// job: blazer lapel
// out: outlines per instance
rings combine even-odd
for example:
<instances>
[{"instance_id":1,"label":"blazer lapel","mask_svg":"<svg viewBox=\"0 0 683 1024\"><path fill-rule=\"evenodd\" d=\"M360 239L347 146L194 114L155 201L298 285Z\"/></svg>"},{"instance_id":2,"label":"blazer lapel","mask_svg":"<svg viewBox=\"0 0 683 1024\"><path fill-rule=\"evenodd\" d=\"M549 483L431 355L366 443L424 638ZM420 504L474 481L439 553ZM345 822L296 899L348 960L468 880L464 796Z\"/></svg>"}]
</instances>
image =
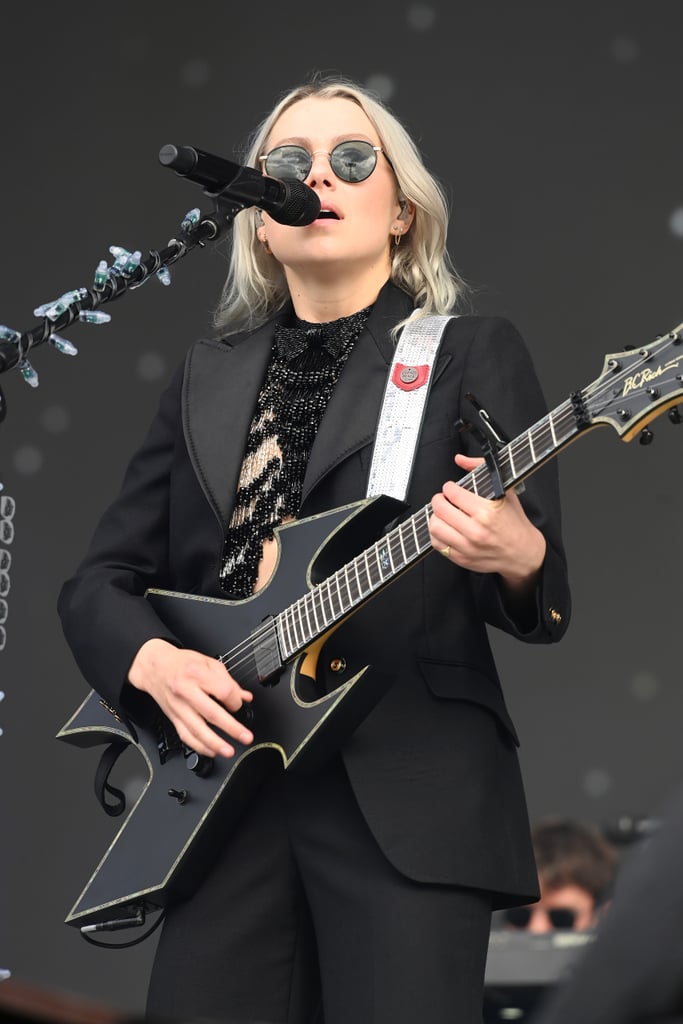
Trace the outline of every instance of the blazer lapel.
<instances>
[{"instance_id":1,"label":"blazer lapel","mask_svg":"<svg viewBox=\"0 0 683 1024\"><path fill-rule=\"evenodd\" d=\"M313 445L303 483L302 502L327 474L352 453L374 442L380 407L394 348L389 332L396 322L409 315L413 307L411 298L389 282L380 292L365 329L356 342L333 393L322 420Z\"/></svg>"},{"instance_id":2,"label":"blazer lapel","mask_svg":"<svg viewBox=\"0 0 683 1024\"><path fill-rule=\"evenodd\" d=\"M270 321L252 334L240 337L236 343L206 340L200 341L188 354L183 390L183 425L187 447L194 469L206 496L223 526L227 523L233 506L241 467L255 405L271 352L274 323Z\"/></svg>"}]
</instances>

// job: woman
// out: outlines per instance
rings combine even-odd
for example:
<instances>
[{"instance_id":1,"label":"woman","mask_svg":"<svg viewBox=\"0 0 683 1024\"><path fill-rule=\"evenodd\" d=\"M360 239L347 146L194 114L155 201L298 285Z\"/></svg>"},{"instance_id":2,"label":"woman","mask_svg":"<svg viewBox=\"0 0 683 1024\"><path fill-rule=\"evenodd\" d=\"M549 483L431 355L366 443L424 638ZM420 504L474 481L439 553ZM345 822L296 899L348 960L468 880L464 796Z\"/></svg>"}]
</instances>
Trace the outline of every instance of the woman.
<instances>
[{"instance_id":1,"label":"woman","mask_svg":"<svg viewBox=\"0 0 683 1024\"><path fill-rule=\"evenodd\" d=\"M481 463L477 439L456 429L471 391L513 437L545 413L543 400L527 351L507 321L461 316L450 321L442 343L408 497L411 510L432 501L431 538L436 550L330 635L318 656L317 692L330 691L367 663L391 680L391 687L350 737L315 775L278 774L261 787L194 897L168 912L150 988L149 1013L226 1021L304 1022L314 1018L320 986L325 1023L479 1021L491 909L534 900L537 885L512 725L504 703L486 634L487 622L531 643L558 640L567 625L569 605L554 468L544 468L530 479L522 501L514 493L490 502L449 479ZM345 82L317 82L293 91L280 102L255 135L248 161L276 178L298 177L321 197L321 217L305 228L279 225L265 213L246 211L236 219L230 273L218 315L221 339L196 344L164 397L148 438L129 467L121 493L100 524L85 560L63 590L60 606L67 638L88 681L114 706L135 717L151 696L186 743L205 757L229 757L252 736L239 709L254 698L215 658L183 647L142 596L147 587L245 599L265 585L277 561L273 526L351 503L365 496L378 414L396 336L416 305L427 313L447 313L463 289L445 254L445 201L401 124L369 94Z\"/></svg>"}]
</instances>

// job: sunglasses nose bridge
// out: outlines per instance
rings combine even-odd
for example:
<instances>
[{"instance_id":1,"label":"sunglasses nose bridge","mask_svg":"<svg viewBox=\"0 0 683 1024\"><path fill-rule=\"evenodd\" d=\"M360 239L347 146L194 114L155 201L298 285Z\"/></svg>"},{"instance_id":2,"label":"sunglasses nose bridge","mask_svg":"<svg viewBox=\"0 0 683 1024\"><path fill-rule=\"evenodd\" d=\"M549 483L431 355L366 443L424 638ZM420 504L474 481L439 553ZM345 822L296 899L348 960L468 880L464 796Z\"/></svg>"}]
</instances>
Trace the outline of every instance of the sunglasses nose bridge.
<instances>
[{"instance_id":1,"label":"sunglasses nose bridge","mask_svg":"<svg viewBox=\"0 0 683 1024\"><path fill-rule=\"evenodd\" d=\"M309 153L310 165L305 181L310 184L311 181L323 180L329 185L334 177L334 172L330 160L330 152L324 149L319 149Z\"/></svg>"}]
</instances>

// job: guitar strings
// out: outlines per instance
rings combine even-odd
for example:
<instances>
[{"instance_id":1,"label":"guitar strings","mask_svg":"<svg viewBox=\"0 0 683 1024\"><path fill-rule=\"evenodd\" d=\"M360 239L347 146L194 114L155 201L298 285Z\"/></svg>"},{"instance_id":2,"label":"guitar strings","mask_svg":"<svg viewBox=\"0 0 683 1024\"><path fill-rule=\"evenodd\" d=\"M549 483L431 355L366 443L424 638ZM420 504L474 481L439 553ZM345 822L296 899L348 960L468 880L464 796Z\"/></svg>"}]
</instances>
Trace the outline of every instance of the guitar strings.
<instances>
[{"instance_id":1,"label":"guitar strings","mask_svg":"<svg viewBox=\"0 0 683 1024\"><path fill-rule=\"evenodd\" d=\"M349 596L348 573L350 568L359 582L359 567L371 585L368 555L373 555L377 561L382 548L387 548L391 559L391 545L397 539L404 553L404 533L412 532L418 543L416 552L391 570L392 575L420 557L430 546L428 524L432 512L431 501L407 520L349 562L325 581L307 592L265 624L259 627L246 639L218 659L235 671L247 666L253 666L254 648L266 639L278 639L278 622L285 623L288 615L296 618L303 628L302 609L309 621L308 604L316 620L315 609L317 600L326 629L338 616L334 612L330 587L334 583L338 598L341 593L341 582L343 576ZM571 399L567 399L503 448L501 454L511 467L516 465L516 456L531 451L532 461L510 475L520 482L547 458L547 453L539 460L533 458L533 445L530 438L533 433L548 428L553 439L553 453L557 452L581 431L577 421L577 409ZM613 396L615 383L634 373L651 359L651 351L641 350L642 358L624 370L602 376L577 393L584 400L594 400L603 396ZM484 463L460 479L460 485L480 495L486 488L478 485L492 482L488 468ZM362 590L346 605L340 600L340 615L347 612L377 588L375 584L364 595ZM328 598L333 617L329 623L325 620L323 590L327 586ZM302 644L297 640L298 645L286 658L291 659L303 649L306 641ZM677 335L672 333L665 338L675 344ZM379 583L385 582L378 564ZM556 441L557 431L561 436L561 442ZM322 633L317 626L317 636Z\"/></svg>"}]
</instances>

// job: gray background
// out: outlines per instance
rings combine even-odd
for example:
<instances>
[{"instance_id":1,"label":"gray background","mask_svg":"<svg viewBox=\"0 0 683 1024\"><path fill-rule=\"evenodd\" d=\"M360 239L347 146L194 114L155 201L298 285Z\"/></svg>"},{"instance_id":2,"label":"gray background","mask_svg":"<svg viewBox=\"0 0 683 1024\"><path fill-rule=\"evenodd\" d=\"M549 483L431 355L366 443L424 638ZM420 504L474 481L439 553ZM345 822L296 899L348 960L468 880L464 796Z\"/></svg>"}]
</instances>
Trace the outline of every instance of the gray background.
<instances>
[{"instance_id":1,"label":"gray background","mask_svg":"<svg viewBox=\"0 0 683 1024\"><path fill-rule=\"evenodd\" d=\"M683 159L680 1L553 3L370 2L269 4L123 2L110 7L79 3L13 6L2 18L2 283L0 321L23 330L34 325L33 307L91 279L111 243L144 250L165 245L187 208L205 202L200 190L160 167L156 153L165 142L192 144L231 158L280 93L316 70L340 72L378 89L416 138L430 167L446 183L453 206L450 253L474 289L477 310L510 316L526 337L551 407L599 375L605 353L646 343L683 320ZM224 250L216 246L178 263L170 290L153 282L108 307L112 324L65 331L81 352L72 360L42 346L33 353L41 387L32 392L14 371L0 378L10 410L0 429L0 479L17 503L6 650L0 654L0 835L0 965L31 985L77 994L134 1012L140 1011L153 943L115 954L92 949L61 922L105 847L114 825L96 807L91 791L96 755L61 744L53 737L87 693L62 639L54 608L58 589L81 555L97 516L116 489L128 455L143 434L165 381L193 338L207 330L226 267ZM532 818L555 811L603 824L623 814L652 815L681 778L680 593L680 472L683 432L661 419L652 446L623 445L612 429L593 431L559 457L575 607L572 628L560 648L528 649L495 639L508 699L522 737L522 757Z\"/></svg>"}]
</instances>

